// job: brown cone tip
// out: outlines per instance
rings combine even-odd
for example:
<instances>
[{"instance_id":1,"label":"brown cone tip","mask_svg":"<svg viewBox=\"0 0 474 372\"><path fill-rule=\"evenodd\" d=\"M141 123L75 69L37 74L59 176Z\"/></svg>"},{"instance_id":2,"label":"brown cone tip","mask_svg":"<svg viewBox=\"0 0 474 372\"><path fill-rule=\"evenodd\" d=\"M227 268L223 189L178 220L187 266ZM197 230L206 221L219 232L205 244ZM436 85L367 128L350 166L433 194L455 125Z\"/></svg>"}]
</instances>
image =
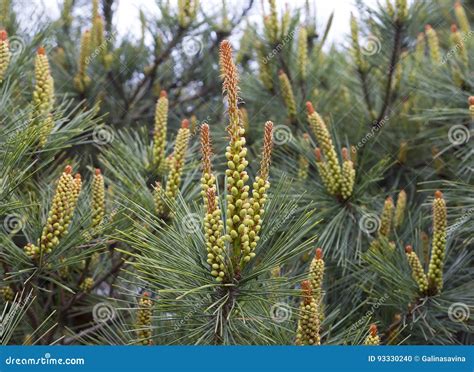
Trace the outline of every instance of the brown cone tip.
<instances>
[{"instance_id":1,"label":"brown cone tip","mask_svg":"<svg viewBox=\"0 0 474 372\"><path fill-rule=\"evenodd\" d=\"M265 124L265 129L268 130L273 130L273 122L269 121L268 120Z\"/></svg>"},{"instance_id":2,"label":"brown cone tip","mask_svg":"<svg viewBox=\"0 0 474 372\"><path fill-rule=\"evenodd\" d=\"M99 176L101 174L101 170L98 168L96 168L95 171L95 175Z\"/></svg>"},{"instance_id":3,"label":"brown cone tip","mask_svg":"<svg viewBox=\"0 0 474 372\"><path fill-rule=\"evenodd\" d=\"M185 120L182 120L181 124L181 128L189 128L189 120L187 119L183 119Z\"/></svg>"},{"instance_id":4,"label":"brown cone tip","mask_svg":"<svg viewBox=\"0 0 474 372\"><path fill-rule=\"evenodd\" d=\"M308 133L304 133L303 136L304 140L308 141L310 138L310 137Z\"/></svg>"},{"instance_id":5,"label":"brown cone tip","mask_svg":"<svg viewBox=\"0 0 474 372\"><path fill-rule=\"evenodd\" d=\"M281 68L278 72L278 75L284 75L285 74L283 70Z\"/></svg>"},{"instance_id":6,"label":"brown cone tip","mask_svg":"<svg viewBox=\"0 0 474 372\"><path fill-rule=\"evenodd\" d=\"M315 252L316 258L319 260L321 260L323 256L323 253L322 248L317 248Z\"/></svg>"},{"instance_id":7,"label":"brown cone tip","mask_svg":"<svg viewBox=\"0 0 474 372\"><path fill-rule=\"evenodd\" d=\"M149 297L150 295L150 293L148 292L144 292L142 296L145 297Z\"/></svg>"},{"instance_id":8,"label":"brown cone tip","mask_svg":"<svg viewBox=\"0 0 474 372\"><path fill-rule=\"evenodd\" d=\"M75 178L77 180L81 180L81 176L80 173L76 173Z\"/></svg>"},{"instance_id":9,"label":"brown cone tip","mask_svg":"<svg viewBox=\"0 0 474 372\"><path fill-rule=\"evenodd\" d=\"M161 90L160 94L160 98L167 98L167 92L165 90Z\"/></svg>"},{"instance_id":10,"label":"brown cone tip","mask_svg":"<svg viewBox=\"0 0 474 372\"><path fill-rule=\"evenodd\" d=\"M65 168L64 172L68 174L71 174L72 172L72 166L68 165L65 167Z\"/></svg>"},{"instance_id":11,"label":"brown cone tip","mask_svg":"<svg viewBox=\"0 0 474 372\"><path fill-rule=\"evenodd\" d=\"M457 32L457 28L456 24L452 24L451 27L451 31L452 33L456 33Z\"/></svg>"},{"instance_id":12,"label":"brown cone tip","mask_svg":"<svg viewBox=\"0 0 474 372\"><path fill-rule=\"evenodd\" d=\"M455 7L461 7L462 5L460 1L456 1L455 3Z\"/></svg>"},{"instance_id":13,"label":"brown cone tip","mask_svg":"<svg viewBox=\"0 0 474 372\"><path fill-rule=\"evenodd\" d=\"M373 337L377 336L377 332L378 332L376 324L371 324L370 327L370 333L372 337Z\"/></svg>"},{"instance_id":14,"label":"brown cone tip","mask_svg":"<svg viewBox=\"0 0 474 372\"><path fill-rule=\"evenodd\" d=\"M43 47L39 47L37 50L37 54L41 55L45 55L46 53L45 48Z\"/></svg>"},{"instance_id":15,"label":"brown cone tip","mask_svg":"<svg viewBox=\"0 0 474 372\"><path fill-rule=\"evenodd\" d=\"M393 200L391 196L388 196L385 201L387 202L385 203L388 203L393 204Z\"/></svg>"},{"instance_id":16,"label":"brown cone tip","mask_svg":"<svg viewBox=\"0 0 474 372\"><path fill-rule=\"evenodd\" d=\"M437 199L441 199L443 196L442 192L439 190L437 190L434 195L435 195L436 200Z\"/></svg>"},{"instance_id":17,"label":"brown cone tip","mask_svg":"<svg viewBox=\"0 0 474 372\"><path fill-rule=\"evenodd\" d=\"M226 39L221 42L220 47L222 49L228 49L232 50L232 46L229 40Z\"/></svg>"},{"instance_id":18,"label":"brown cone tip","mask_svg":"<svg viewBox=\"0 0 474 372\"><path fill-rule=\"evenodd\" d=\"M468 99L468 102L470 106L474 105L474 96L470 96Z\"/></svg>"},{"instance_id":19,"label":"brown cone tip","mask_svg":"<svg viewBox=\"0 0 474 372\"><path fill-rule=\"evenodd\" d=\"M306 104L307 111L309 115L313 114L315 111L313 106L311 102L307 101Z\"/></svg>"},{"instance_id":20,"label":"brown cone tip","mask_svg":"<svg viewBox=\"0 0 474 372\"><path fill-rule=\"evenodd\" d=\"M432 26L430 24L426 24L428 25L425 25L425 30L428 31L432 29Z\"/></svg>"},{"instance_id":21,"label":"brown cone tip","mask_svg":"<svg viewBox=\"0 0 474 372\"><path fill-rule=\"evenodd\" d=\"M409 254L413 252L413 249L411 245L407 245L405 248L405 252Z\"/></svg>"},{"instance_id":22,"label":"brown cone tip","mask_svg":"<svg viewBox=\"0 0 474 372\"><path fill-rule=\"evenodd\" d=\"M4 30L0 30L0 40L3 41L7 40L8 35L6 31Z\"/></svg>"}]
</instances>

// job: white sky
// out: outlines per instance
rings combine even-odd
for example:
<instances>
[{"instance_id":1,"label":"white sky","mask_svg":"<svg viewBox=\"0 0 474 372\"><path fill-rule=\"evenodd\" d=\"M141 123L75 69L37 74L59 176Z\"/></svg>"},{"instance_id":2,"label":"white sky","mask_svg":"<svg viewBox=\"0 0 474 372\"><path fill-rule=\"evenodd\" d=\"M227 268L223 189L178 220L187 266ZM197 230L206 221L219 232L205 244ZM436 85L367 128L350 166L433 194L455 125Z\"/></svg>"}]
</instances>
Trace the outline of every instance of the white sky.
<instances>
[{"instance_id":1,"label":"white sky","mask_svg":"<svg viewBox=\"0 0 474 372\"><path fill-rule=\"evenodd\" d=\"M326 23L328 18L332 11L335 11L333 23L329 36L329 40L338 42L343 40L345 35L349 32L349 22L350 12L355 10L354 0L310 0L310 4L316 4L317 21L321 29ZM157 6L154 0L116 0L118 8L115 14L115 24L120 35L129 32L139 35L140 31L140 24L138 20L138 9L142 9L148 14L156 13ZM28 4L41 8L46 9L46 13L53 19L59 17L59 10L62 0L28 0ZM295 8L304 6L306 0L276 0L277 6L280 10L284 9L285 5L289 4L290 8ZM253 11L249 19L256 22L261 21L262 0L255 0ZM214 9L221 6L221 0L200 0L201 6L205 9ZM241 9L247 4L247 0L227 0L228 9ZM367 5L373 6L378 2L375 0L364 0ZM170 0L171 5L176 6L178 0ZM268 9L268 2L263 0L267 11ZM19 0L20 3L25 0Z\"/></svg>"}]
</instances>

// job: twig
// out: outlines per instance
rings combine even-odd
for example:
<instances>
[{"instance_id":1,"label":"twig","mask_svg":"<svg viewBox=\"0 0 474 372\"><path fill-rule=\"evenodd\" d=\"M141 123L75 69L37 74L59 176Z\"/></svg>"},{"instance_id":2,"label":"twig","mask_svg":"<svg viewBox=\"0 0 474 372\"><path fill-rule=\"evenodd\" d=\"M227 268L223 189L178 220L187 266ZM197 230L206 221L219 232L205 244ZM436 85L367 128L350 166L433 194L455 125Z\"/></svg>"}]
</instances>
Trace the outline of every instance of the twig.
<instances>
[{"instance_id":1,"label":"twig","mask_svg":"<svg viewBox=\"0 0 474 372\"><path fill-rule=\"evenodd\" d=\"M395 69L400 57L403 26L403 24L397 19L394 24L395 30L394 40L394 44L390 61L389 70L389 75L387 81L383 103L379 114L376 121L371 126L377 126L380 121L384 118L387 111L392 102L392 86Z\"/></svg>"}]
</instances>

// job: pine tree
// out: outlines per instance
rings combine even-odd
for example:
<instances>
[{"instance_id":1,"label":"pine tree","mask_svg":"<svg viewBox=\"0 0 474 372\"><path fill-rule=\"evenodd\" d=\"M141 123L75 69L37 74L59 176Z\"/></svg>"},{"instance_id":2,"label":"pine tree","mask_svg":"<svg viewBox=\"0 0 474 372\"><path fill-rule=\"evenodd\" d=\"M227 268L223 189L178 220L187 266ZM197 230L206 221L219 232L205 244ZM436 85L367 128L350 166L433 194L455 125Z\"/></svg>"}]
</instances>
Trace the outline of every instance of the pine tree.
<instances>
[{"instance_id":1,"label":"pine tree","mask_svg":"<svg viewBox=\"0 0 474 372\"><path fill-rule=\"evenodd\" d=\"M233 12L225 1L210 14L198 1L159 2L159 15L140 13L141 34L120 36L114 26L114 1L94 0L84 5L65 0L58 20L51 22L39 17L36 28L24 30L16 15L23 10L6 0L0 19L0 173L0 303L8 321L2 324L1 344L102 344L143 345L184 344L309 345L472 344L473 293L472 180L473 67L472 8L467 2L428 2L386 1L370 9L362 4L351 17L345 47L328 44L333 17L319 21L309 3L301 9L272 0L264 1L262 20L253 24L246 15L256 5L251 0ZM86 17L76 17L79 6Z\"/></svg>"}]
</instances>

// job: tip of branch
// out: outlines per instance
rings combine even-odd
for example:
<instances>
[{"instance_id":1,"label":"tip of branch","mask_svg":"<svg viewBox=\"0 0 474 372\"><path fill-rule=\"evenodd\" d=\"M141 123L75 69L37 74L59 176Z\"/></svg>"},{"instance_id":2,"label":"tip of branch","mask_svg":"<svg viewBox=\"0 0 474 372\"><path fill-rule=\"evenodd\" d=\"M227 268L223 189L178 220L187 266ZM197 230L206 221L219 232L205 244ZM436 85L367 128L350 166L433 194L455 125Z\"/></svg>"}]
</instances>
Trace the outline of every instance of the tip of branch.
<instances>
[{"instance_id":1,"label":"tip of branch","mask_svg":"<svg viewBox=\"0 0 474 372\"><path fill-rule=\"evenodd\" d=\"M220 49L223 51L225 50L232 51L232 46L230 41L226 39L222 41L220 45Z\"/></svg>"},{"instance_id":2,"label":"tip of branch","mask_svg":"<svg viewBox=\"0 0 474 372\"><path fill-rule=\"evenodd\" d=\"M318 260L321 260L323 256L323 253L322 248L317 248L315 252L315 255Z\"/></svg>"},{"instance_id":3,"label":"tip of branch","mask_svg":"<svg viewBox=\"0 0 474 372\"><path fill-rule=\"evenodd\" d=\"M373 337L377 336L377 332L378 332L376 324L371 324L370 327L370 333L372 337Z\"/></svg>"},{"instance_id":4,"label":"tip of branch","mask_svg":"<svg viewBox=\"0 0 474 372\"><path fill-rule=\"evenodd\" d=\"M273 129L273 122L271 121L267 121L265 124L265 130L272 131Z\"/></svg>"}]
</instances>

